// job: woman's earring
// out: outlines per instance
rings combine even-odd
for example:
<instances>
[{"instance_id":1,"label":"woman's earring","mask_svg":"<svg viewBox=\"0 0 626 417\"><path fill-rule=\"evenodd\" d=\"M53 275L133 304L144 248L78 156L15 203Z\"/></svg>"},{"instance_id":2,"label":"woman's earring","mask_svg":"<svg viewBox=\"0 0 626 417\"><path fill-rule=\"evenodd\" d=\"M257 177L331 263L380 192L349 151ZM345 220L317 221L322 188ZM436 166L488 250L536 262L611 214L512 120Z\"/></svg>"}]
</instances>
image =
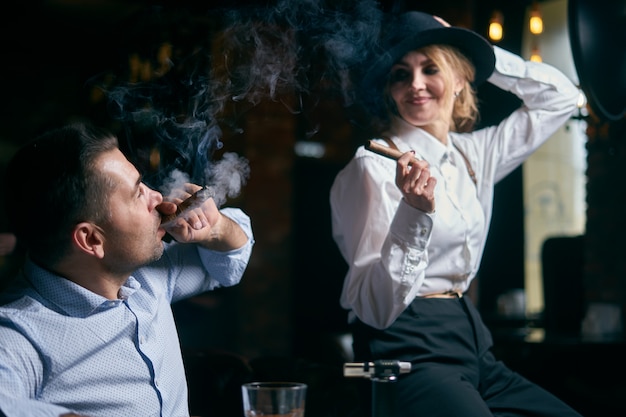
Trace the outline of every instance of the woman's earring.
<instances>
[{"instance_id":1,"label":"woman's earring","mask_svg":"<svg viewBox=\"0 0 626 417\"><path fill-rule=\"evenodd\" d=\"M459 96L460 92L455 91L454 93L454 97L457 98Z\"/></svg>"}]
</instances>

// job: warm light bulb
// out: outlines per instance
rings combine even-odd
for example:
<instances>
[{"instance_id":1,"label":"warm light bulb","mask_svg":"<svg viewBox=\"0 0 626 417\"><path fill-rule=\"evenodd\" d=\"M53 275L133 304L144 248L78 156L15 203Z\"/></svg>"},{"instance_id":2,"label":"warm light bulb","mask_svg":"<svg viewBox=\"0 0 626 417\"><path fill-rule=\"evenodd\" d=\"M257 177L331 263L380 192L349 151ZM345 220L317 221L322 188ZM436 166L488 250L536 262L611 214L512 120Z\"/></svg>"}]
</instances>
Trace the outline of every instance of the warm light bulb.
<instances>
[{"instance_id":1,"label":"warm light bulb","mask_svg":"<svg viewBox=\"0 0 626 417\"><path fill-rule=\"evenodd\" d=\"M543 31L543 22L541 16L530 16L529 26L531 33L536 34L541 34Z\"/></svg>"},{"instance_id":2,"label":"warm light bulb","mask_svg":"<svg viewBox=\"0 0 626 417\"><path fill-rule=\"evenodd\" d=\"M529 28L531 33L537 35L543 33L543 22L539 8L538 2L533 2L530 13Z\"/></svg>"},{"instance_id":3,"label":"warm light bulb","mask_svg":"<svg viewBox=\"0 0 626 417\"><path fill-rule=\"evenodd\" d=\"M503 35L503 18L501 12L495 11L492 16L490 20L489 29L489 38L494 41L498 41L502 39Z\"/></svg>"},{"instance_id":4,"label":"warm light bulb","mask_svg":"<svg viewBox=\"0 0 626 417\"><path fill-rule=\"evenodd\" d=\"M157 147L153 147L150 153L149 160L150 167L155 170L159 168L160 163L161 159L161 155L160 151Z\"/></svg>"},{"instance_id":5,"label":"warm light bulb","mask_svg":"<svg viewBox=\"0 0 626 417\"><path fill-rule=\"evenodd\" d=\"M538 47L534 47L531 52L530 61L537 62L542 62L542 58Z\"/></svg>"}]
</instances>

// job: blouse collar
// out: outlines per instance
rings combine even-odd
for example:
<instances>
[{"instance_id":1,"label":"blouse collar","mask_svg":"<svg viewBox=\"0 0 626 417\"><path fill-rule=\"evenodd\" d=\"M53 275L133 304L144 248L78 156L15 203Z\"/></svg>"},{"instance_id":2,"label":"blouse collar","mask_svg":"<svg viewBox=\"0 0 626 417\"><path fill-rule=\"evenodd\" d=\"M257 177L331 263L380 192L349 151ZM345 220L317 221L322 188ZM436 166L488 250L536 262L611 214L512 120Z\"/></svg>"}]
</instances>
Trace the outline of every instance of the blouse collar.
<instances>
[{"instance_id":1,"label":"blouse collar","mask_svg":"<svg viewBox=\"0 0 626 417\"><path fill-rule=\"evenodd\" d=\"M451 139L450 137L446 146L432 135L419 127L415 127L399 117L395 117L392 122L389 134L394 140L399 149L404 152L415 149L416 157L426 160L431 164L439 165L443 161L447 159L453 154L452 150L453 148Z\"/></svg>"}]
</instances>

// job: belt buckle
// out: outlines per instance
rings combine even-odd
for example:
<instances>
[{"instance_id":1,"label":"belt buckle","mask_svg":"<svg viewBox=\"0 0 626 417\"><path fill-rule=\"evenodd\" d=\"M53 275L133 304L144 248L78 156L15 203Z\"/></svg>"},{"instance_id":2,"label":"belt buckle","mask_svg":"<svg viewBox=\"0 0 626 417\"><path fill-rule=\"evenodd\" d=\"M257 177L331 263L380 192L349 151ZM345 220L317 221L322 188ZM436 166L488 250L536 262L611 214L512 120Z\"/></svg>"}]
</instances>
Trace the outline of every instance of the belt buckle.
<instances>
[{"instance_id":1,"label":"belt buckle","mask_svg":"<svg viewBox=\"0 0 626 417\"><path fill-rule=\"evenodd\" d=\"M462 294L461 290L449 290L443 293L444 294L449 295L453 295L457 297L458 298L462 298L463 296L463 292Z\"/></svg>"}]
</instances>

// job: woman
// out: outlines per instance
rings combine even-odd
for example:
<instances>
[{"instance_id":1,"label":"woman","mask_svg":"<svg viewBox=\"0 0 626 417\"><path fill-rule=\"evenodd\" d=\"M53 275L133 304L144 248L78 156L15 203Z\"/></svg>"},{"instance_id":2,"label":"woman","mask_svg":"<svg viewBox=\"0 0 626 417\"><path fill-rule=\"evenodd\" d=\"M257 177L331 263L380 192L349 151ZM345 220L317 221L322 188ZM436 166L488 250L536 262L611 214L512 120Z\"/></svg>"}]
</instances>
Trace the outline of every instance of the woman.
<instances>
[{"instance_id":1,"label":"woman","mask_svg":"<svg viewBox=\"0 0 626 417\"><path fill-rule=\"evenodd\" d=\"M489 44L484 38L469 30L452 27L434 16L410 11L388 23L389 32L383 37L383 52L363 80L372 102L382 103L380 115L387 128L375 142L399 149L402 156L396 161L361 148L337 176L331 190L333 236L349 266L340 300L353 326L355 360L396 359L413 363L411 373L400 376L397 387L398 409L402 416L579 416L574 410L541 388L508 369L491 354L492 338L468 297L462 297L478 271L492 212L494 184L515 169L575 112L579 91L564 75L548 65L530 62ZM471 132L478 113L474 86L487 81L518 96L524 104L498 125Z\"/></svg>"}]
</instances>

